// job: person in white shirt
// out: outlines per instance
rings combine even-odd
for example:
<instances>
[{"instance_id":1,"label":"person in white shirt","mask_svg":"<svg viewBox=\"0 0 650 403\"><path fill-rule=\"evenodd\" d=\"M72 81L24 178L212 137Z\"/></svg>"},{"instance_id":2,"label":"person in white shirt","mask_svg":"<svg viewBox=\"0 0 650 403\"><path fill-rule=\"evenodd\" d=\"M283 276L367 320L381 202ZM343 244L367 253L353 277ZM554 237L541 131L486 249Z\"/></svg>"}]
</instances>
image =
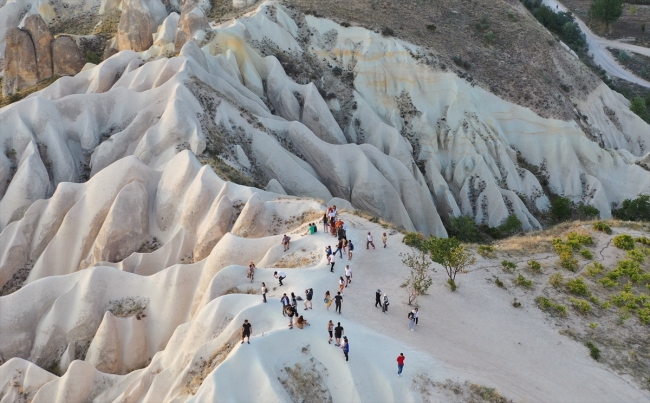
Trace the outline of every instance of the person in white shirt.
<instances>
[{"instance_id":1,"label":"person in white shirt","mask_svg":"<svg viewBox=\"0 0 650 403\"><path fill-rule=\"evenodd\" d=\"M286 276L285 272L281 271L275 271L273 276L279 280L279 286L281 286L283 285L282 280L286 278Z\"/></svg>"},{"instance_id":2,"label":"person in white shirt","mask_svg":"<svg viewBox=\"0 0 650 403\"><path fill-rule=\"evenodd\" d=\"M345 287L349 287L348 286L351 282L352 272L350 267L348 266L350 265L346 265L345 270L346 283Z\"/></svg>"},{"instance_id":3,"label":"person in white shirt","mask_svg":"<svg viewBox=\"0 0 650 403\"><path fill-rule=\"evenodd\" d=\"M369 247L371 244L374 250L375 248L375 244L374 246L373 238L370 232L368 232L367 239L367 249L369 249Z\"/></svg>"},{"instance_id":4,"label":"person in white shirt","mask_svg":"<svg viewBox=\"0 0 650 403\"><path fill-rule=\"evenodd\" d=\"M335 254L332 254L328 256L328 261L331 265L331 272L334 272L335 258Z\"/></svg>"}]
</instances>

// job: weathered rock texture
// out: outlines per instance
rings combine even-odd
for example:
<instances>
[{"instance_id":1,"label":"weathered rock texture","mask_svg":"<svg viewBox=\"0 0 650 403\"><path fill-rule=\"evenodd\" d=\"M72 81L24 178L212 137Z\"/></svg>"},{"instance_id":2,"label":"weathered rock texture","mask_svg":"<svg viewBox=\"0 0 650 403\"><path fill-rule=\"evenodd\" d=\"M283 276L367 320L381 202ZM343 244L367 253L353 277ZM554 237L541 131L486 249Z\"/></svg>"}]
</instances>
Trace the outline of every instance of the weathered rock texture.
<instances>
[{"instance_id":1,"label":"weathered rock texture","mask_svg":"<svg viewBox=\"0 0 650 403\"><path fill-rule=\"evenodd\" d=\"M82 69L85 63L84 57L81 51L73 39L67 36L58 36L52 43L53 73L58 76L63 76L74 75Z\"/></svg>"},{"instance_id":2,"label":"weathered rock texture","mask_svg":"<svg viewBox=\"0 0 650 403\"><path fill-rule=\"evenodd\" d=\"M120 20L116 37L118 50L133 50L139 52L149 49L153 43L153 36L159 24L163 20L166 15L164 7L160 1L154 0L125 0L122 4L123 9Z\"/></svg>"},{"instance_id":3,"label":"weathered rock texture","mask_svg":"<svg viewBox=\"0 0 650 403\"><path fill-rule=\"evenodd\" d=\"M28 31L32 39L35 50L38 75L38 80L44 80L51 77L53 73L52 46L53 37L47 25L41 16L37 14L34 14L27 17L24 24L24 29Z\"/></svg>"},{"instance_id":4,"label":"weathered rock texture","mask_svg":"<svg viewBox=\"0 0 650 403\"><path fill-rule=\"evenodd\" d=\"M205 32L209 29L209 25L203 9L199 6L199 2L196 0L187 0L183 6L178 24L178 29L176 33L175 45L176 51L179 51L186 42L192 39L196 39L197 33L199 36L201 31Z\"/></svg>"},{"instance_id":5,"label":"weathered rock texture","mask_svg":"<svg viewBox=\"0 0 650 403\"><path fill-rule=\"evenodd\" d=\"M35 85L38 81L38 77L36 53L33 41L27 31L17 28L12 28L7 32L5 54L5 72L2 91L4 96L8 95L27 87Z\"/></svg>"}]
</instances>

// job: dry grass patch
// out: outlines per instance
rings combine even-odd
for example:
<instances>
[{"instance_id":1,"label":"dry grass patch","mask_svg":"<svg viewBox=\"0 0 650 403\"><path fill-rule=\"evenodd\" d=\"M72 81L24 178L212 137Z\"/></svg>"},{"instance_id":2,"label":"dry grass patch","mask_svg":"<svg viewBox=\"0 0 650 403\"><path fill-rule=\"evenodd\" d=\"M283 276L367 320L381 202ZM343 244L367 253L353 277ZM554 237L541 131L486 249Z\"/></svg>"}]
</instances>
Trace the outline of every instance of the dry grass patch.
<instances>
[{"instance_id":1,"label":"dry grass patch","mask_svg":"<svg viewBox=\"0 0 650 403\"><path fill-rule=\"evenodd\" d=\"M230 337L227 342L222 345L211 357L206 360L201 357L194 363L186 375L185 385L181 393L194 395L198 390L207 376L220 364L225 360L230 353L239 342L240 336L238 332L234 332Z\"/></svg>"}]
</instances>

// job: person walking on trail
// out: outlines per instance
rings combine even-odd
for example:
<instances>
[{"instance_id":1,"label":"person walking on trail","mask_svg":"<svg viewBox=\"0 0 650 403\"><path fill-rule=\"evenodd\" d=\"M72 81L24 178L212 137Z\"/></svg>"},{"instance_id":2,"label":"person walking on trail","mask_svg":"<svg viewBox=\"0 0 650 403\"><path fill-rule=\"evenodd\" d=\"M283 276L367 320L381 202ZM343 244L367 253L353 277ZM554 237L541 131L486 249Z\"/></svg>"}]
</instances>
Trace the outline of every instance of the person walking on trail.
<instances>
[{"instance_id":1,"label":"person walking on trail","mask_svg":"<svg viewBox=\"0 0 650 403\"><path fill-rule=\"evenodd\" d=\"M292 329L293 327L293 318L296 314L296 312L292 306L288 306L287 309L287 314L289 317L289 328Z\"/></svg>"},{"instance_id":2,"label":"person walking on trail","mask_svg":"<svg viewBox=\"0 0 650 403\"><path fill-rule=\"evenodd\" d=\"M351 240L349 240L348 243L348 260L351 260L353 256L354 245L353 244Z\"/></svg>"},{"instance_id":3,"label":"person walking on trail","mask_svg":"<svg viewBox=\"0 0 650 403\"><path fill-rule=\"evenodd\" d=\"M340 322L339 321L337 325L334 329L335 345L336 346L340 346L341 344L341 337L343 336L344 332L344 328L342 327Z\"/></svg>"},{"instance_id":4,"label":"person walking on trail","mask_svg":"<svg viewBox=\"0 0 650 403\"><path fill-rule=\"evenodd\" d=\"M383 296L382 312L387 313L389 304L388 298L386 293L384 293Z\"/></svg>"},{"instance_id":5,"label":"person walking on trail","mask_svg":"<svg viewBox=\"0 0 650 403\"><path fill-rule=\"evenodd\" d=\"M333 337L334 324L333 323L330 319L327 325L327 330L329 335L328 344L331 344Z\"/></svg>"},{"instance_id":6,"label":"person walking on trail","mask_svg":"<svg viewBox=\"0 0 650 403\"><path fill-rule=\"evenodd\" d=\"M241 331L241 343L239 344L244 344L244 339L247 338L249 339L247 341L249 345L250 343L250 337L252 330L252 325L249 323L247 319L245 319Z\"/></svg>"},{"instance_id":7,"label":"person walking on trail","mask_svg":"<svg viewBox=\"0 0 650 403\"><path fill-rule=\"evenodd\" d=\"M331 265L330 270L332 272L334 272L335 260L335 254L330 254L328 257L328 261L330 264Z\"/></svg>"},{"instance_id":8,"label":"person walking on trail","mask_svg":"<svg viewBox=\"0 0 650 403\"><path fill-rule=\"evenodd\" d=\"M325 249L326 255L328 258L332 253L332 251L331 246L328 245Z\"/></svg>"},{"instance_id":9,"label":"person walking on trail","mask_svg":"<svg viewBox=\"0 0 650 403\"><path fill-rule=\"evenodd\" d=\"M367 249L369 249L369 247L371 244L374 250L375 248L375 246L373 241L373 237L371 233L372 232L368 232L367 239Z\"/></svg>"},{"instance_id":10,"label":"person walking on trail","mask_svg":"<svg viewBox=\"0 0 650 403\"><path fill-rule=\"evenodd\" d=\"M310 288L305 291L306 297L306 299L304 303L305 310L312 309L313 309L312 301L313 295L313 290L314 289ZM306 306L309 305L309 308Z\"/></svg>"},{"instance_id":11,"label":"person walking on trail","mask_svg":"<svg viewBox=\"0 0 650 403\"><path fill-rule=\"evenodd\" d=\"M249 278L251 283L253 282L254 274L255 268L256 270L255 264L251 261L249 265L248 271L247 278Z\"/></svg>"},{"instance_id":12,"label":"person walking on trail","mask_svg":"<svg viewBox=\"0 0 650 403\"><path fill-rule=\"evenodd\" d=\"M284 248L285 253L288 249L289 251L290 241L291 238L285 234L283 237L281 242L284 247Z\"/></svg>"},{"instance_id":13,"label":"person walking on trail","mask_svg":"<svg viewBox=\"0 0 650 403\"><path fill-rule=\"evenodd\" d=\"M376 297L375 307L382 307L381 298L381 290L379 289L377 289L375 297Z\"/></svg>"},{"instance_id":14,"label":"person walking on trail","mask_svg":"<svg viewBox=\"0 0 650 403\"><path fill-rule=\"evenodd\" d=\"M322 220L324 228L324 233L328 233L329 221L327 214L328 213L324 213L323 219Z\"/></svg>"},{"instance_id":15,"label":"person walking on trail","mask_svg":"<svg viewBox=\"0 0 650 403\"><path fill-rule=\"evenodd\" d=\"M281 271L274 271L274 277L279 280L279 286L281 286L283 285L282 281L286 278L286 276L285 272Z\"/></svg>"},{"instance_id":16,"label":"person walking on trail","mask_svg":"<svg viewBox=\"0 0 650 403\"><path fill-rule=\"evenodd\" d=\"M409 320L409 327L411 331L414 331L415 323L415 317L413 311L409 312L407 316Z\"/></svg>"},{"instance_id":17,"label":"person walking on trail","mask_svg":"<svg viewBox=\"0 0 650 403\"><path fill-rule=\"evenodd\" d=\"M382 236L382 240L383 246L385 249L387 246L387 234L384 232Z\"/></svg>"},{"instance_id":18,"label":"person walking on trail","mask_svg":"<svg viewBox=\"0 0 650 403\"><path fill-rule=\"evenodd\" d=\"M294 293L295 292L291 292L291 305L297 312L297 298Z\"/></svg>"},{"instance_id":19,"label":"person walking on trail","mask_svg":"<svg viewBox=\"0 0 650 403\"><path fill-rule=\"evenodd\" d=\"M339 294L341 291L342 293L345 286L345 281L342 276L340 276L339 285Z\"/></svg>"},{"instance_id":20,"label":"person walking on trail","mask_svg":"<svg viewBox=\"0 0 650 403\"><path fill-rule=\"evenodd\" d=\"M342 259L343 239L340 239L337 244L337 249L332 253L335 254L338 252L341 259Z\"/></svg>"},{"instance_id":21,"label":"person walking on trail","mask_svg":"<svg viewBox=\"0 0 650 403\"><path fill-rule=\"evenodd\" d=\"M290 307L290 301L286 293L284 293L282 298L281 299L283 316L286 316L287 308L289 305Z\"/></svg>"},{"instance_id":22,"label":"person walking on trail","mask_svg":"<svg viewBox=\"0 0 650 403\"><path fill-rule=\"evenodd\" d=\"M415 307L417 308L414 308L412 312L413 312L414 315L415 325L418 325L419 312L419 308Z\"/></svg>"},{"instance_id":23,"label":"person walking on trail","mask_svg":"<svg viewBox=\"0 0 650 403\"><path fill-rule=\"evenodd\" d=\"M345 287L348 287L349 284L351 284L352 273L351 269L349 265L346 265L345 272L346 282Z\"/></svg>"},{"instance_id":24,"label":"person walking on trail","mask_svg":"<svg viewBox=\"0 0 650 403\"><path fill-rule=\"evenodd\" d=\"M398 368L398 372L397 374L399 378L400 376L401 378L404 365L405 355L404 357L403 353L399 353L401 354L397 357Z\"/></svg>"},{"instance_id":25,"label":"person walking on trail","mask_svg":"<svg viewBox=\"0 0 650 403\"><path fill-rule=\"evenodd\" d=\"M343 297L342 296L340 292L337 292L337 295L334 297L335 301L335 311L338 311L339 314L341 314L341 306Z\"/></svg>"},{"instance_id":26,"label":"person walking on trail","mask_svg":"<svg viewBox=\"0 0 650 403\"><path fill-rule=\"evenodd\" d=\"M330 305L331 307L332 301L329 291L326 291L324 301L326 305L326 309L329 310Z\"/></svg>"},{"instance_id":27,"label":"person walking on trail","mask_svg":"<svg viewBox=\"0 0 650 403\"><path fill-rule=\"evenodd\" d=\"M266 303L267 301L266 297L267 291L267 290L266 286L264 282L262 282L261 289L261 293L263 297L263 302Z\"/></svg>"},{"instance_id":28,"label":"person walking on trail","mask_svg":"<svg viewBox=\"0 0 650 403\"><path fill-rule=\"evenodd\" d=\"M349 344L348 339L345 335L343 339L343 344L341 347L345 357L346 363L349 359L348 355L349 353Z\"/></svg>"}]
</instances>

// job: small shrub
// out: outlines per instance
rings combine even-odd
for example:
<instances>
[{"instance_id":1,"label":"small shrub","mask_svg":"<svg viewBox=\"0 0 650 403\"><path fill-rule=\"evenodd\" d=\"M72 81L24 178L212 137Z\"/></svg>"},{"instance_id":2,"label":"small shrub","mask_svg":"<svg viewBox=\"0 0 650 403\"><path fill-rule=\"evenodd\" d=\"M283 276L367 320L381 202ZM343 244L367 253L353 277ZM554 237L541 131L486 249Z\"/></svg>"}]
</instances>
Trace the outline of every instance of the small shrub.
<instances>
[{"instance_id":1,"label":"small shrub","mask_svg":"<svg viewBox=\"0 0 650 403\"><path fill-rule=\"evenodd\" d=\"M521 303L518 301L516 297L515 297L512 304L513 306L513 307L517 308L521 307Z\"/></svg>"},{"instance_id":2,"label":"small shrub","mask_svg":"<svg viewBox=\"0 0 650 403\"><path fill-rule=\"evenodd\" d=\"M589 325L590 328L592 329L596 329L598 325L599 324L595 322L591 322Z\"/></svg>"},{"instance_id":3,"label":"small shrub","mask_svg":"<svg viewBox=\"0 0 650 403\"><path fill-rule=\"evenodd\" d=\"M618 282L608 277L606 277L599 280L599 282L605 287L610 288L614 287L618 285Z\"/></svg>"},{"instance_id":4,"label":"small shrub","mask_svg":"<svg viewBox=\"0 0 650 403\"><path fill-rule=\"evenodd\" d=\"M632 250L627 251L627 258L633 261L638 263L642 263L645 261L646 255L640 250L636 249L632 249Z\"/></svg>"},{"instance_id":5,"label":"small shrub","mask_svg":"<svg viewBox=\"0 0 650 403\"><path fill-rule=\"evenodd\" d=\"M585 345L590 351L590 355L594 360L598 360L600 357L600 350L591 342L586 342Z\"/></svg>"},{"instance_id":6,"label":"small shrub","mask_svg":"<svg viewBox=\"0 0 650 403\"><path fill-rule=\"evenodd\" d=\"M624 200L620 208L613 211L613 215L617 218L629 221L650 221L650 195L640 195L635 199L628 199Z\"/></svg>"},{"instance_id":7,"label":"small shrub","mask_svg":"<svg viewBox=\"0 0 650 403\"><path fill-rule=\"evenodd\" d=\"M567 197L563 197L559 196L554 199L551 203L551 210L550 208L551 213L556 220L561 221L568 219L571 215L571 209L573 204L571 200Z\"/></svg>"},{"instance_id":8,"label":"small shrub","mask_svg":"<svg viewBox=\"0 0 650 403\"><path fill-rule=\"evenodd\" d=\"M501 288L506 289L506 288L503 282L497 277L496 277L495 281L494 281L497 286Z\"/></svg>"},{"instance_id":9,"label":"small shrub","mask_svg":"<svg viewBox=\"0 0 650 403\"><path fill-rule=\"evenodd\" d=\"M453 279L447 279L447 283L450 287L452 292L456 291L458 287L458 286Z\"/></svg>"},{"instance_id":10,"label":"small shrub","mask_svg":"<svg viewBox=\"0 0 650 403\"><path fill-rule=\"evenodd\" d=\"M490 32L485 33L484 37L487 42L491 44L492 43L495 41L496 37L496 36L492 31L488 31Z\"/></svg>"},{"instance_id":11,"label":"small shrub","mask_svg":"<svg viewBox=\"0 0 650 403\"><path fill-rule=\"evenodd\" d=\"M584 314L586 314L590 312L592 307L591 306L588 301L587 301L583 299L570 298L570 301L575 308L579 311Z\"/></svg>"},{"instance_id":12,"label":"small shrub","mask_svg":"<svg viewBox=\"0 0 650 403\"><path fill-rule=\"evenodd\" d=\"M642 237L637 237L635 240L635 242L637 242L647 246L650 246L650 238L644 237L646 236L640 236Z\"/></svg>"},{"instance_id":13,"label":"small shrub","mask_svg":"<svg viewBox=\"0 0 650 403\"><path fill-rule=\"evenodd\" d=\"M535 260L531 260L527 262L527 267L528 265L529 269L535 273L540 274L542 273L542 264Z\"/></svg>"},{"instance_id":14,"label":"small shrub","mask_svg":"<svg viewBox=\"0 0 650 403\"><path fill-rule=\"evenodd\" d=\"M381 31L382 36L386 37L390 36L394 36L395 33L394 30L388 27L383 27Z\"/></svg>"},{"instance_id":15,"label":"small shrub","mask_svg":"<svg viewBox=\"0 0 650 403\"><path fill-rule=\"evenodd\" d=\"M494 253L494 247L489 245L479 245L477 253L480 255L485 258L489 258L491 259L495 257L493 251Z\"/></svg>"},{"instance_id":16,"label":"small shrub","mask_svg":"<svg viewBox=\"0 0 650 403\"><path fill-rule=\"evenodd\" d=\"M345 21L343 23L342 21L340 25L343 27L349 27L351 26L349 22Z\"/></svg>"},{"instance_id":17,"label":"small shrub","mask_svg":"<svg viewBox=\"0 0 650 403\"><path fill-rule=\"evenodd\" d=\"M507 272L511 272L515 270L516 268L516 264L513 262L507 260L503 260L502 263L503 270Z\"/></svg>"},{"instance_id":18,"label":"small shrub","mask_svg":"<svg viewBox=\"0 0 650 403\"><path fill-rule=\"evenodd\" d=\"M576 232L572 232L567 235L567 241L566 243L576 250L580 249L581 246L590 246L594 244L593 238L591 236L587 235L580 234Z\"/></svg>"},{"instance_id":19,"label":"small shrub","mask_svg":"<svg viewBox=\"0 0 650 403\"><path fill-rule=\"evenodd\" d=\"M588 260L593 260L593 256L592 252L586 249L583 249L579 252L582 257Z\"/></svg>"},{"instance_id":20,"label":"small shrub","mask_svg":"<svg viewBox=\"0 0 650 403\"><path fill-rule=\"evenodd\" d=\"M449 236L453 236L465 242L476 242L480 240L480 235L478 229L474 220L472 217L465 215L457 217L451 217L449 221L449 229L448 227Z\"/></svg>"},{"instance_id":21,"label":"small shrub","mask_svg":"<svg viewBox=\"0 0 650 403\"><path fill-rule=\"evenodd\" d=\"M435 24L428 24L426 27L426 29L432 32L435 32L437 28Z\"/></svg>"},{"instance_id":22,"label":"small shrub","mask_svg":"<svg viewBox=\"0 0 650 403\"><path fill-rule=\"evenodd\" d=\"M532 288L533 286L533 281L527 279L519 273L517 278L514 281L516 285L521 286L525 288Z\"/></svg>"},{"instance_id":23,"label":"small shrub","mask_svg":"<svg viewBox=\"0 0 650 403\"><path fill-rule=\"evenodd\" d=\"M634 248L634 240L630 235L626 234L622 234L618 235L613 238L613 242L614 246L620 249L627 250L635 249Z\"/></svg>"},{"instance_id":24,"label":"small shrub","mask_svg":"<svg viewBox=\"0 0 650 403\"><path fill-rule=\"evenodd\" d=\"M577 209L579 215L584 218L588 219L592 219L599 216L600 212L596 207L590 205L580 204Z\"/></svg>"},{"instance_id":25,"label":"small shrub","mask_svg":"<svg viewBox=\"0 0 650 403\"><path fill-rule=\"evenodd\" d=\"M458 56L454 56L452 59L453 62L458 66L466 70L468 70L471 68L471 64L467 61Z\"/></svg>"},{"instance_id":26,"label":"small shrub","mask_svg":"<svg viewBox=\"0 0 650 403\"><path fill-rule=\"evenodd\" d=\"M535 301L538 305L539 309L540 309L546 312L554 312L558 314L562 317L567 317L567 311L566 306L556 303L552 300L542 296L538 296Z\"/></svg>"},{"instance_id":27,"label":"small shrub","mask_svg":"<svg viewBox=\"0 0 650 403\"><path fill-rule=\"evenodd\" d=\"M604 271L605 267L601 264L602 263L594 262L587 266L587 274L592 277L597 276L595 275L599 274Z\"/></svg>"},{"instance_id":28,"label":"small shrub","mask_svg":"<svg viewBox=\"0 0 650 403\"><path fill-rule=\"evenodd\" d=\"M555 273L550 276L548 281L550 285L554 288L558 288L564 284L564 278L562 274L560 273Z\"/></svg>"},{"instance_id":29,"label":"small shrub","mask_svg":"<svg viewBox=\"0 0 650 403\"><path fill-rule=\"evenodd\" d=\"M572 294L582 296L588 296L592 293L589 290L588 285L584 281L582 277L571 279L566 282L566 285L568 289Z\"/></svg>"},{"instance_id":30,"label":"small shrub","mask_svg":"<svg viewBox=\"0 0 650 403\"><path fill-rule=\"evenodd\" d=\"M408 232L404 237L402 241L404 243L408 246L414 247L415 248L420 249L424 240L425 240L424 236L420 233L414 232Z\"/></svg>"},{"instance_id":31,"label":"small shrub","mask_svg":"<svg viewBox=\"0 0 650 403\"><path fill-rule=\"evenodd\" d=\"M600 221L597 222L593 224L593 229L598 231L603 232L607 234L612 234L612 232L611 228L607 223Z\"/></svg>"},{"instance_id":32,"label":"small shrub","mask_svg":"<svg viewBox=\"0 0 650 403\"><path fill-rule=\"evenodd\" d=\"M564 268L573 272L575 272L578 268L578 263L577 259L573 258L569 255L561 255L560 258L560 266Z\"/></svg>"}]
</instances>

